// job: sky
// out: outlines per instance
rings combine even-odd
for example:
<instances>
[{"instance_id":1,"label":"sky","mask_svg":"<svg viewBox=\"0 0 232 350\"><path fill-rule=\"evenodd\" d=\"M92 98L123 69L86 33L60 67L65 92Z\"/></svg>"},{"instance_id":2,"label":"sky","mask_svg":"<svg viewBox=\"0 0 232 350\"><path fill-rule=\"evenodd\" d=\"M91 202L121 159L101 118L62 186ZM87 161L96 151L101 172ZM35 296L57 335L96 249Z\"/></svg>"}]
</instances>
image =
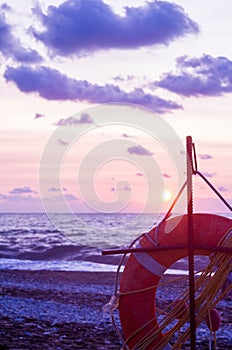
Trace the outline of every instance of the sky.
<instances>
[{"instance_id":1,"label":"sky","mask_svg":"<svg viewBox=\"0 0 232 350\"><path fill-rule=\"evenodd\" d=\"M117 0L24 1L10 0L6 2L0 0L0 74L1 136L0 140L1 166L0 212L37 212L52 211L89 212L162 212L167 210L185 179L185 144L187 135L191 135L196 148L198 169L217 189L228 202L232 204L231 163L232 141L231 137L232 119L232 56L231 47L232 27L231 16L232 4L225 0L203 1L189 0L167 1ZM218 212L229 212L208 186L196 175L194 179L194 207L195 211ZM183 199L181 211L185 205Z\"/></svg>"}]
</instances>

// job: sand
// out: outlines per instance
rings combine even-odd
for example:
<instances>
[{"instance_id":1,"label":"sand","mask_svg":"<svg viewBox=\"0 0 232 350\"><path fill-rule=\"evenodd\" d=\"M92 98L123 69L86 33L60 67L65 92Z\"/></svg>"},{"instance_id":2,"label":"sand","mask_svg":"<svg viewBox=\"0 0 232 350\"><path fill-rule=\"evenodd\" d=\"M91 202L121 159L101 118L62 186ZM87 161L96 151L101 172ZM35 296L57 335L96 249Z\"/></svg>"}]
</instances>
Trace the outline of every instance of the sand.
<instances>
[{"instance_id":1,"label":"sand","mask_svg":"<svg viewBox=\"0 0 232 350\"><path fill-rule=\"evenodd\" d=\"M109 315L104 315L101 308L108 302L113 292L115 273L107 273L44 271L0 271L0 349L24 350L68 349L82 349L111 350L120 349L121 345L111 323ZM228 350L232 348L232 302L229 298L220 302L218 309L221 313L222 325L217 334L218 349ZM161 303L165 303L171 300L177 291L181 291L185 287L185 283L180 282L160 287L157 296ZM208 349L209 332L203 324L201 329L197 333L197 349ZM190 349L189 342L182 349ZM174 276L166 276L165 279L172 279Z\"/></svg>"}]
</instances>

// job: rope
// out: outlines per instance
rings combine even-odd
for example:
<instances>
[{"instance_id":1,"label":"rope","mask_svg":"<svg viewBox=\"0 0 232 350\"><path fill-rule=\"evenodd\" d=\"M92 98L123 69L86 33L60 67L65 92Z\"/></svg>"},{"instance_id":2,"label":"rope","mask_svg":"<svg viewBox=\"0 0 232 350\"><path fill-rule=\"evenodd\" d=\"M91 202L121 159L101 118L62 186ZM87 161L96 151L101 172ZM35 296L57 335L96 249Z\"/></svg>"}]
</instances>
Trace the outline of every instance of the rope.
<instances>
[{"instance_id":1,"label":"rope","mask_svg":"<svg viewBox=\"0 0 232 350\"><path fill-rule=\"evenodd\" d=\"M121 267L125 260L127 255L127 253L125 253L120 260L116 273L115 279L114 290L114 295L117 296L118 294L119 277ZM129 246L128 249L132 248L133 245L145 235L145 233L142 234L135 238Z\"/></svg>"},{"instance_id":2,"label":"rope","mask_svg":"<svg viewBox=\"0 0 232 350\"><path fill-rule=\"evenodd\" d=\"M194 278L194 261L192 258L192 270L189 266L189 272L192 272L192 284L189 277L189 288L193 287L193 291L188 291L182 295L181 302L177 305L173 305L171 312L167 312L167 316L158 329L153 329L142 339L135 345L134 350L138 345L140 350L145 350L154 340L159 333L174 320L176 316L186 302L190 299L190 311L187 312L166 335L164 339L157 345L157 349L162 349L170 340L175 332L178 331L178 339L173 348L174 349L180 349L181 344L189 338L190 334L190 327L181 335L180 329L189 319L189 312L195 309L198 313L195 321L195 314L190 317L195 324L193 328L197 327L207 315L208 310L217 304L227 293L232 287L232 283L226 287L219 297L217 295L221 287L224 283L231 270L231 260L230 253L225 252L221 253L217 252L212 254L210 263L207 267L197 279L195 285ZM157 286L151 286L151 287L135 291L131 291L126 293L118 293L120 269L126 258L127 253L124 253L119 263L115 278L114 294L106 308L111 313L112 322L117 333L123 344L123 349L129 349L127 344L132 337L149 324L155 320L150 320L138 330L136 330L125 342L121 335L115 321L113 313L118 306L119 297L122 295L137 293L141 293L153 288L157 288ZM218 196L228 208L232 212L232 207L197 168L197 162L195 145L189 135L187 141L189 147L189 151L191 171L189 166L189 177L198 174ZM185 187L189 187L188 192L190 189L187 179L179 191L170 208L155 230L153 245L159 245L158 237L159 225L169 218L173 209L177 202ZM220 245L231 247L232 235L232 230L228 236L226 234ZM130 244L129 249L141 238L146 234L143 234L138 237ZM191 338L196 338L191 329ZM197 293L197 299L193 298L195 293ZM214 274L215 265L218 268ZM216 347L216 334L215 336L215 349ZM161 314L160 310L156 311ZM191 239L189 241L191 247ZM193 344L196 343L194 339ZM149 236L146 237L150 240Z\"/></svg>"},{"instance_id":3,"label":"rope","mask_svg":"<svg viewBox=\"0 0 232 350\"><path fill-rule=\"evenodd\" d=\"M219 252L211 255L209 264L202 272L200 276L196 279L195 288L196 297L195 301L196 313L196 328L205 319L210 309L212 309L226 294L232 287L232 283L219 295L220 290L231 270L231 257L230 253L223 253ZM171 311L167 311L169 306L164 309L164 312L168 312L166 318L160 322L159 327L160 328L154 327L134 346L134 349L138 348L141 350L145 350L155 339L160 333L176 319L176 315L183 312L183 307L189 299L189 291L187 290L178 298L182 300L178 304L172 303ZM166 333L164 338L157 345L156 350L161 349L170 342L174 334L179 331L182 326L188 322L189 318L189 309L185 312L180 320L176 321L175 325ZM181 334L179 333L177 340L173 346L173 349L179 349L182 344L190 337L190 326ZM138 329L124 342L123 349L126 349L127 344L132 338L156 319L156 317L147 322L147 323ZM228 233L220 243L224 246L230 247L232 244L232 234ZM131 291L123 294L123 295L131 293L143 292L143 289L138 291ZM158 286L153 286L150 288L154 288Z\"/></svg>"},{"instance_id":4,"label":"rope","mask_svg":"<svg viewBox=\"0 0 232 350\"><path fill-rule=\"evenodd\" d=\"M128 345L127 344L137 333L141 331L145 328L157 318L156 316L150 320L145 324L134 332L125 342L124 345ZM148 290L153 288L157 288L158 285L155 285L156 286L151 286L151 287L133 291L122 293L119 294L121 295L129 295L133 293L144 292ZM159 284L159 287L160 286L176 282L187 278L186 276L181 276L172 279L169 281L163 282ZM159 314L163 313L168 315L170 306L169 304L161 313L159 309L157 309L155 310L159 312ZM136 348L138 346L142 348L142 343L144 340L146 341L148 337L148 333L143 339L142 338L138 344L136 344ZM156 327L156 336L160 333L161 333L162 328L157 329ZM153 337L154 333L154 329L151 330L152 334L151 334ZM174 306L174 303L170 304L172 305L173 304ZM177 307L174 308L177 309ZM141 345L140 343L141 341Z\"/></svg>"},{"instance_id":5,"label":"rope","mask_svg":"<svg viewBox=\"0 0 232 350\"><path fill-rule=\"evenodd\" d=\"M215 307L218 302L224 297L226 291L217 297L217 295L222 286L231 270L231 257L229 253L215 253L209 264L205 270L202 274L196 281L195 289L198 294L196 301L196 309L198 312L196 320L196 326L198 327L202 321L206 318L209 307L211 309ZM175 346L186 341L189 335L189 328L178 340L173 348L173 349L177 348ZM228 238L223 243L223 245L228 246L232 246L232 238L230 234ZM214 272L216 266L217 268L216 272ZM228 290L232 287L232 284L229 289L228 285Z\"/></svg>"},{"instance_id":6,"label":"rope","mask_svg":"<svg viewBox=\"0 0 232 350\"><path fill-rule=\"evenodd\" d=\"M191 349L194 350L196 349L196 327L195 306L195 290L194 267L194 240L193 217L193 180L192 176L194 172L193 167L193 152L192 137L188 135L186 140L187 160L187 201L188 237L188 257L189 279L189 293L190 315L190 331Z\"/></svg>"},{"instance_id":7,"label":"rope","mask_svg":"<svg viewBox=\"0 0 232 350\"><path fill-rule=\"evenodd\" d=\"M118 308L119 298L118 288L119 282L119 278L120 270L126 258L127 253L126 255L125 253L120 260L116 273L115 277L114 292L114 293L110 300L107 304L103 306L103 313L105 313L109 312L110 314L112 323L119 338L122 344L125 344L124 343L124 339L120 332L115 320L115 318L113 312ZM129 245L129 249L130 248L140 239L144 236L144 233L134 239L132 243ZM129 350L128 346L124 347L124 345L123 345L123 349L127 349Z\"/></svg>"},{"instance_id":8,"label":"rope","mask_svg":"<svg viewBox=\"0 0 232 350\"><path fill-rule=\"evenodd\" d=\"M179 276L181 277L177 277L165 282L164 280L163 282L153 286L137 290L126 292L120 292L118 295L119 297L122 296L133 294L145 292L153 289L159 287L157 286L162 286L168 284L173 283L177 281L179 281L183 279L185 279L188 277L186 276ZM200 272L199 271L197 272L196 273L196 274Z\"/></svg>"},{"instance_id":9,"label":"rope","mask_svg":"<svg viewBox=\"0 0 232 350\"><path fill-rule=\"evenodd\" d=\"M225 296L232 287L232 283L228 286L221 295L216 298L214 303L213 299L225 281L231 269L231 259L228 253L212 253L210 256L210 264L201 272L201 276L197 279L195 288L198 295L196 306L197 309L203 304L205 300L208 300L206 312L202 309L204 316L200 317L201 313L199 313L197 324L199 327L199 316L201 320L205 318L210 306L212 309ZM158 287L158 284L150 287L132 291L120 293L117 290L117 294L112 297L109 305L112 307L104 311L110 311L113 325L123 345L123 349L129 349L127 344L138 332L142 331L145 327L151 323L162 313L167 315L166 319L159 325L159 329L152 329L136 346L140 346L141 350L146 348L157 336L160 333L173 321L178 313L182 312L182 307L189 299L189 292L187 291L177 298L182 300L178 305L171 304L172 308L172 312L169 311L170 305L163 310L156 309L158 316L150 320L139 329L138 329L125 341L119 331L114 318L113 311L117 309L120 296L146 292L147 291ZM170 341L174 333L177 331L179 332L180 328L188 321L189 316L188 314L178 322L172 330L168 332L168 339L167 335L160 345L162 347ZM230 229L219 243L219 246L230 247L232 239L232 232ZM189 328L183 336L179 334L178 339L173 349L179 349L181 345L189 338ZM174 283L181 280L186 279L186 276L179 276L168 281L160 283L159 286L165 285L170 283ZM216 292L209 298L206 297L212 289ZM132 242L131 247L139 239L145 235L143 234ZM216 277L214 271L216 266L218 266ZM198 270L195 274L199 274Z\"/></svg>"},{"instance_id":10,"label":"rope","mask_svg":"<svg viewBox=\"0 0 232 350\"><path fill-rule=\"evenodd\" d=\"M112 323L115 329L117 334L123 345L123 349L129 349L126 344L129 340L129 339L125 342L117 326L113 313L118 307L119 300L120 296L131 295L131 294L142 293L153 289L158 287L158 285L155 285L150 287L132 291L127 292L123 292L117 293L117 296L113 295L110 300L110 302L103 307L103 311L104 313L109 312L112 320ZM159 283L159 286L161 286L176 282L188 278L185 276L180 276L172 279L168 281L165 281L161 283ZM167 308L163 310L157 309L155 310L158 311L158 315L161 314L165 314L165 315L169 312L164 310L168 309ZM137 331L130 336L132 337L137 334L137 332L142 330L141 328L140 330L135 330ZM147 324L142 327L142 328L146 328ZM152 319L149 323L154 321L154 319ZM195 272L198 273L200 272Z\"/></svg>"}]
</instances>

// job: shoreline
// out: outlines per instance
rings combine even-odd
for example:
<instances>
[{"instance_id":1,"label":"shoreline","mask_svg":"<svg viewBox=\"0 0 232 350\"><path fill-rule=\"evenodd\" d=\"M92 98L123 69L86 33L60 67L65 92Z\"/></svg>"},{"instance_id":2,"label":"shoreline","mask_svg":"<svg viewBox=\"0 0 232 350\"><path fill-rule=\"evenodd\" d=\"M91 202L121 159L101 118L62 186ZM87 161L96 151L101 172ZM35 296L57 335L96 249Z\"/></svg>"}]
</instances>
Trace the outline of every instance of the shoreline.
<instances>
[{"instance_id":1,"label":"shoreline","mask_svg":"<svg viewBox=\"0 0 232 350\"><path fill-rule=\"evenodd\" d=\"M0 348L16 350L25 349L82 349L113 350L120 349L121 345L108 315L103 314L102 307L109 301L114 289L115 272L83 272L61 271L51 271L1 270L0 275ZM218 349L231 349L232 340L231 327L232 301L221 301L219 307L222 319L222 328L217 332L218 344ZM162 302L168 302L176 295L177 291L181 292L186 286L186 280L172 284L162 285L157 289L157 297ZM198 349L208 349L209 333L203 326L197 337ZM164 281L172 281L175 276L165 275ZM189 349L189 345L187 344L182 349Z\"/></svg>"}]
</instances>

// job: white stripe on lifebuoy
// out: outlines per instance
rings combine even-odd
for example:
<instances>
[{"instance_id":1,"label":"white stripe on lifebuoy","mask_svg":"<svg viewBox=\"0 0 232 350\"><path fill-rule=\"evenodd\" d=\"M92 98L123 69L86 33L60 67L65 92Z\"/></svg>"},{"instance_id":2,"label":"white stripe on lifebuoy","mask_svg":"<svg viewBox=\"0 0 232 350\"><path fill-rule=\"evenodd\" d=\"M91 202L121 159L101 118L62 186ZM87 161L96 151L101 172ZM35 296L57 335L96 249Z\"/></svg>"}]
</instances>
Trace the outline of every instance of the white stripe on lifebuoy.
<instances>
[{"instance_id":1,"label":"white stripe on lifebuoy","mask_svg":"<svg viewBox=\"0 0 232 350\"><path fill-rule=\"evenodd\" d=\"M151 272L151 273L160 277L163 275L167 268L168 267L166 267L158 262L154 259L146 252L135 252L134 255L137 261L147 270ZM142 248L142 247L139 242L137 245L136 243L136 248Z\"/></svg>"},{"instance_id":2,"label":"white stripe on lifebuoy","mask_svg":"<svg viewBox=\"0 0 232 350\"><path fill-rule=\"evenodd\" d=\"M118 306L123 333L128 349L137 349L139 344L148 336L152 334L153 330L159 328L159 323L157 318L155 304L157 287L164 273L172 264L181 259L188 256L188 247L184 249L177 249L168 251L163 253L159 252L134 252L129 256L121 277L120 288L121 293ZM193 214L194 243L207 246L204 248L195 250L195 255L202 255L210 257L213 253L206 249L208 244L216 248L219 245L223 245L223 240L231 234L232 230L232 220L228 218L213 214L199 213ZM173 244L179 245L187 245L188 240L188 216L186 214L182 216L171 218L158 225L159 230L153 229L141 238L137 247L145 250L157 245L157 236L158 236L160 248L173 246ZM146 350L162 349L163 350L172 350L171 344L164 345L166 334L159 331L154 339L151 339L151 343L147 345ZM143 291L144 293L135 293L135 291Z\"/></svg>"}]
</instances>

